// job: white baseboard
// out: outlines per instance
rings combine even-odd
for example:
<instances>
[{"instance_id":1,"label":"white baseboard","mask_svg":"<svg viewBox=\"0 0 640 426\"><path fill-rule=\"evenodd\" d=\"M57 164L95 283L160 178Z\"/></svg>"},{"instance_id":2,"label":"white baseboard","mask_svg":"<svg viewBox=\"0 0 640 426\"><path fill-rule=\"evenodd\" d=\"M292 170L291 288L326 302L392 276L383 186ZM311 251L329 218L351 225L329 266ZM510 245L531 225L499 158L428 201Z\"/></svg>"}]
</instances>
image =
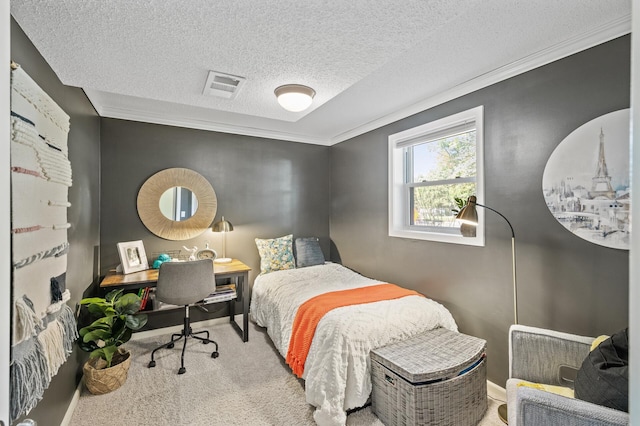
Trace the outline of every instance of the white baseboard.
<instances>
[{"instance_id":1,"label":"white baseboard","mask_svg":"<svg viewBox=\"0 0 640 426\"><path fill-rule=\"evenodd\" d=\"M83 384L83 380L81 379L75 391L71 401L67 409L64 417L60 425L61 426L68 426L70 423L73 414L75 410L79 400Z\"/></svg>"},{"instance_id":2,"label":"white baseboard","mask_svg":"<svg viewBox=\"0 0 640 426\"><path fill-rule=\"evenodd\" d=\"M487 388L488 396L493 399L501 401L506 402L506 389L488 380L487 381Z\"/></svg>"}]
</instances>

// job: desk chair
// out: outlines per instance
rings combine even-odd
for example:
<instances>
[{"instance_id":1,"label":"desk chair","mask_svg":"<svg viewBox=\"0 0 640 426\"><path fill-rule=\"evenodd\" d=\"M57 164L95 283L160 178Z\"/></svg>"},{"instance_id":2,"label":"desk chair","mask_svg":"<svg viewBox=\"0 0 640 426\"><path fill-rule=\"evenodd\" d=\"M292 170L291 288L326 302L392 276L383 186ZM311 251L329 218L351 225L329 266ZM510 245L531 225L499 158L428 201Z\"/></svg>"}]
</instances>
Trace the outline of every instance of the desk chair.
<instances>
[{"instance_id":1,"label":"desk chair","mask_svg":"<svg viewBox=\"0 0 640 426\"><path fill-rule=\"evenodd\" d=\"M172 335L171 341L154 349L151 355L151 360L148 365L149 369L156 366L154 358L156 351L165 348L171 349L177 341L184 337L181 359L181 366L177 374L183 374L187 371L184 366L184 356L188 338L192 337L199 340L204 344L213 343L216 350L211 354L212 358L218 358L218 344L214 341L209 339L209 332L205 330L194 333L190 326L189 311L190 305L197 303L215 291L215 281L212 258L197 261L181 262L165 262L160 265L156 293L156 300L173 305L183 305L185 309L184 327L181 333ZM197 336L204 333L206 337Z\"/></svg>"}]
</instances>

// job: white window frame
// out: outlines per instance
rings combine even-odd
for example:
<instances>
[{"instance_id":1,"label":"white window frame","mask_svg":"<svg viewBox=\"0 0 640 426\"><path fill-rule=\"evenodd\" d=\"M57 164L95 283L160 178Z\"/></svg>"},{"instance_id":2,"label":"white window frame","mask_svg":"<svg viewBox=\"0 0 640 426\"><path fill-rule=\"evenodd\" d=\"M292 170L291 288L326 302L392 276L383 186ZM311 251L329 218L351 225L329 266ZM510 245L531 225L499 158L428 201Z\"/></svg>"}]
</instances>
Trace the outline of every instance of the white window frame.
<instances>
[{"instance_id":1,"label":"white window frame","mask_svg":"<svg viewBox=\"0 0 640 426\"><path fill-rule=\"evenodd\" d=\"M448 130L475 123L476 135L476 196L480 204L484 199L484 157L483 105L419 126L388 136L388 205L389 213L388 236L478 246L484 246L484 209L478 207L478 224L475 237L464 237L460 234L441 233L410 226L409 220L410 214L409 184L405 180L406 174L404 156L404 148L431 140L435 137L445 137Z\"/></svg>"}]
</instances>

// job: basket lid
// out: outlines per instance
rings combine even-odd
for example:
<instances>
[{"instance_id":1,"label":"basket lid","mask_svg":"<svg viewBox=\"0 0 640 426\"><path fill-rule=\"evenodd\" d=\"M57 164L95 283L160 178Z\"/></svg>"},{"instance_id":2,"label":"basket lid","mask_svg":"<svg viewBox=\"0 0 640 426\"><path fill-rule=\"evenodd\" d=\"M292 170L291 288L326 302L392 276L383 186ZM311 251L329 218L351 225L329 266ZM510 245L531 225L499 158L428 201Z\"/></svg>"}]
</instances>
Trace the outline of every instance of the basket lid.
<instances>
[{"instance_id":1,"label":"basket lid","mask_svg":"<svg viewBox=\"0 0 640 426\"><path fill-rule=\"evenodd\" d=\"M443 379L448 379L458 375L481 358L485 351L487 341L443 328L437 328L406 340L375 349L371 351L371 360L379 363L412 383L417 383Z\"/></svg>"}]
</instances>

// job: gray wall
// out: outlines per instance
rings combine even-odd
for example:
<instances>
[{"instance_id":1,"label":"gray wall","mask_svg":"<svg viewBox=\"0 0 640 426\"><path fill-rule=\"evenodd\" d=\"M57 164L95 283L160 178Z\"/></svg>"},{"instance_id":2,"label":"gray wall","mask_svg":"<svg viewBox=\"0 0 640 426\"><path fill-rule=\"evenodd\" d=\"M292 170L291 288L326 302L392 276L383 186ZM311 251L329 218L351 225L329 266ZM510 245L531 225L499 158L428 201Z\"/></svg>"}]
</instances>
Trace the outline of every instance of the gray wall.
<instances>
[{"instance_id":1,"label":"gray wall","mask_svg":"<svg viewBox=\"0 0 640 426\"><path fill-rule=\"evenodd\" d=\"M203 248L206 241L222 256L221 235L208 230L199 237L184 241L169 241L158 237L148 231L140 220L136 209L136 197L141 186L147 179L160 170L176 167L189 168L203 175L213 186L218 200L216 222L222 215L234 225L234 231L227 235L227 256L238 258L251 267L250 282L259 271L259 257L253 238L272 238L291 233L295 236L319 236L325 256L329 258L330 178L329 147L135 122L113 119L101 119L101 138L102 183L101 190L101 265L103 274L120 263L115 245L121 241L142 240L151 262L154 254L181 249L183 245ZM181 323L180 313L173 315L162 313L162 318L153 313L148 328Z\"/></svg>"},{"instance_id":2,"label":"gray wall","mask_svg":"<svg viewBox=\"0 0 640 426\"><path fill-rule=\"evenodd\" d=\"M332 187L331 237L335 249L331 257L364 274L415 289L440 302L450 309L461 331L488 340L488 377L503 387L508 374L508 329L513 320L510 231L503 219L490 212L486 213L486 244L483 248L396 238L387 236L387 151L388 135L484 104L485 134L485 204L503 213L512 223L516 233L520 323L587 335L612 334L628 325L628 251L605 248L576 237L560 225L547 209L541 189L542 176L547 160L557 145L577 127L603 114L629 107L630 69L630 37L626 36L478 91L331 147Z\"/></svg>"},{"instance_id":3,"label":"gray wall","mask_svg":"<svg viewBox=\"0 0 640 426\"><path fill-rule=\"evenodd\" d=\"M72 205L68 211L68 219L72 226L68 232L70 250L68 255L67 286L71 293L71 299L68 304L72 307L81 299L86 289L91 285L98 273L95 260L99 242L99 172L100 168L99 147L99 118L82 90L63 85L12 17L11 22L11 56L70 116L71 125L68 139L69 155L73 171L73 185L69 190L69 200ZM80 374L85 354L76 349L54 378L45 393L42 401L29 413L28 417L34 419L40 424L60 424L63 418L78 383L76 375Z\"/></svg>"}]
</instances>

